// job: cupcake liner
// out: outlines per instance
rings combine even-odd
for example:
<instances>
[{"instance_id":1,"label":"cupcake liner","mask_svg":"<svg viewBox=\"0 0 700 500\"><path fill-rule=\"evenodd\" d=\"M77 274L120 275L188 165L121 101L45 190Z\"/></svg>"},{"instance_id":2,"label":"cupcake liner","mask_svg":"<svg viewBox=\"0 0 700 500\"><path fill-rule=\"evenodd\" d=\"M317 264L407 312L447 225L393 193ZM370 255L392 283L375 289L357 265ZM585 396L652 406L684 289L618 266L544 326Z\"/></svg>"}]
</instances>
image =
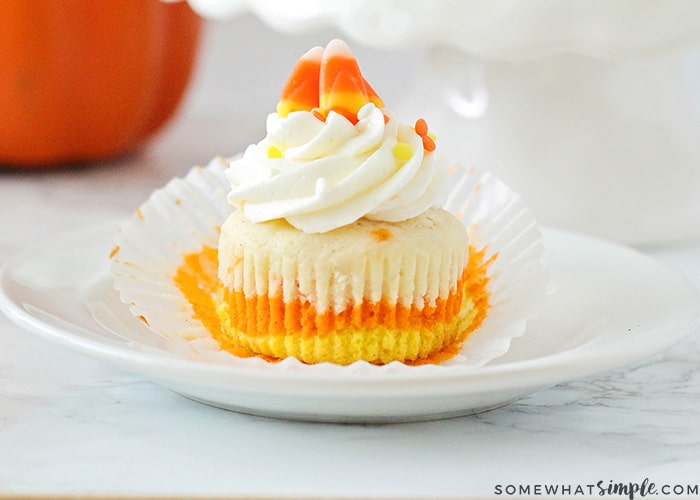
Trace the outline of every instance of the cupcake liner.
<instances>
[{"instance_id":1,"label":"cupcake liner","mask_svg":"<svg viewBox=\"0 0 700 500\"><path fill-rule=\"evenodd\" d=\"M154 332L169 340L166 344L173 352L191 358L261 369L330 370L352 370L356 371L433 369L452 366L481 366L507 352L512 338L525 334L527 318L533 315L549 290L549 274L543 261L544 249L534 217L516 194L500 181L488 173L452 166L449 173L451 190L445 208L456 215L467 227L471 245L478 249L486 248L485 259L496 256L489 268L488 290L491 306L486 318L479 328L469 335L458 355L438 365L409 366L395 362L380 367L361 361L345 367L331 364L305 365L291 357L273 365L257 357L240 358L221 350L204 326L195 318L193 308L176 287L173 278L185 255L199 250L205 245L216 248L220 227L234 208L225 200L230 186L225 175L227 159L214 158L206 167L195 167L183 178L176 178L154 193L121 227L115 238L111 269L120 299Z\"/></svg>"},{"instance_id":2,"label":"cupcake liner","mask_svg":"<svg viewBox=\"0 0 700 500\"><path fill-rule=\"evenodd\" d=\"M467 338L459 355L443 364L465 364L479 366L506 353L510 346L511 339L526 333L526 318L534 315L546 295L553 290L547 268L544 262L544 251L540 233L533 215L518 195L502 182L488 172L480 172L474 168L464 169L454 166L451 174L455 185L444 207L455 214L467 227L471 244L478 248L487 247L485 259L498 255L489 269L489 282L487 287L492 305L482 325Z\"/></svg>"},{"instance_id":3,"label":"cupcake liner","mask_svg":"<svg viewBox=\"0 0 700 500\"><path fill-rule=\"evenodd\" d=\"M148 200L121 226L115 239L111 269L114 279L114 285L124 303L128 304L132 313L143 320L150 329L172 340L212 339L207 330L197 321L192 319L193 313L191 306L175 286L172 278L184 255L201 249L203 245L216 247L218 240L218 229L233 209L226 200L228 189L224 171L226 164L224 158L214 158L206 168L194 167L185 178L175 178L162 188L154 191Z\"/></svg>"}]
</instances>

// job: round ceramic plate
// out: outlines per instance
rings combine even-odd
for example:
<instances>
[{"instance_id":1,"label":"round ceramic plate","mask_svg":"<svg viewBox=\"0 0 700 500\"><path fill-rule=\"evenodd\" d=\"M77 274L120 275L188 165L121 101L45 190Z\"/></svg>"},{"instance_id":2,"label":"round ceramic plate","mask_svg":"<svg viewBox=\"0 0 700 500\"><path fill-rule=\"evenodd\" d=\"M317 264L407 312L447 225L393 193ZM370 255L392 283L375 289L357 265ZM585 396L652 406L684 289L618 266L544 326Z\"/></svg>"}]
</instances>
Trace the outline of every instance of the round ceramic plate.
<instances>
[{"instance_id":1,"label":"round ceramic plate","mask_svg":"<svg viewBox=\"0 0 700 500\"><path fill-rule=\"evenodd\" d=\"M422 420L474 413L507 404L541 388L631 363L656 353L679 341L696 326L700 313L700 298L696 289L681 276L660 263L625 247L580 235L547 229L543 232L548 261L558 292L548 296L537 317L528 321L526 335L513 340L509 353L481 367L457 366L418 366L411 370L368 370L359 365L356 369L330 372L307 369L283 372L272 365L252 368L196 358L191 350L177 351L169 340L152 332L130 313L113 288L108 258L117 224L77 232L25 252L6 263L0 276L0 305L9 318L26 329L52 341L140 375L190 398L220 407L260 415L321 421L370 422Z\"/></svg>"}]
</instances>

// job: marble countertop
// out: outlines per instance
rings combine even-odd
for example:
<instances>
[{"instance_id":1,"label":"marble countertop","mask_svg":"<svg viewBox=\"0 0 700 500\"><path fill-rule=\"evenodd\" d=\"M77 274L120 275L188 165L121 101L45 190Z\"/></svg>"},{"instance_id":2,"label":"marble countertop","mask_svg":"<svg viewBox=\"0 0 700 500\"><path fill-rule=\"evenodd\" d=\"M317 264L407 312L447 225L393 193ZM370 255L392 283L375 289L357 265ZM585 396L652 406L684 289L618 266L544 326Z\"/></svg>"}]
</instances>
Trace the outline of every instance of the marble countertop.
<instances>
[{"instance_id":1,"label":"marble countertop","mask_svg":"<svg viewBox=\"0 0 700 500\"><path fill-rule=\"evenodd\" d=\"M589 491L588 485L627 482L688 487L696 497L700 462L700 333L696 331L680 344L638 364L542 390L507 407L472 416L422 423L367 425L318 424L276 420L224 411L188 400L143 379L35 337L0 315L0 495L55 494L277 497L460 497L478 495L508 495L519 486L540 487L557 485L597 496L598 490ZM140 153L108 163L46 173L0 173L0 264L20 249L38 242L48 242L68 231L125 217L156 188L216 153L227 154L238 150L262 134L263 122L257 128L242 126L258 109L244 109L231 120L200 106L208 89L205 73L179 117ZM649 254L668 263L700 288L700 242L644 249Z\"/></svg>"}]
</instances>

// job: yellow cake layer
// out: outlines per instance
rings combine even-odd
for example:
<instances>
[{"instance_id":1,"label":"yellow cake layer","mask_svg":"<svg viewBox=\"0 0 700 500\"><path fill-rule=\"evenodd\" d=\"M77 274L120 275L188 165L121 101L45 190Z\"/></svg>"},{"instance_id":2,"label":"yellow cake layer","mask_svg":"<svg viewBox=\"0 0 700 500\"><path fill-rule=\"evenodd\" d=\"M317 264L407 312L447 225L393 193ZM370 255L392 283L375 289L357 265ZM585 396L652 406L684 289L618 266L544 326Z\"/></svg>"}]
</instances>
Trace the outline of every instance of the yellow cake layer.
<instances>
[{"instance_id":1,"label":"yellow cake layer","mask_svg":"<svg viewBox=\"0 0 700 500\"><path fill-rule=\"evenodd\" d=\"M227 302L222 303L217 310L221 323L221 328L215 336L223 349L231 351L238 350L242 347L258 354L281 359L292 356L306 363L330 362L345 365L361 360L376 364L382 364L394 361L411 361L425 359L431 355L460 340L465 336L475 317L477 311L472 306L471 301L467 301L462 308L463 311L447 323L435 323L429 327L400 329L383 325L371 327L348 327L341 330L333 330L322 336L308 336L301 333L271 334L249 334L235 327L236 322L236 313L231 311Z\"/></svg>"}]
</instances>

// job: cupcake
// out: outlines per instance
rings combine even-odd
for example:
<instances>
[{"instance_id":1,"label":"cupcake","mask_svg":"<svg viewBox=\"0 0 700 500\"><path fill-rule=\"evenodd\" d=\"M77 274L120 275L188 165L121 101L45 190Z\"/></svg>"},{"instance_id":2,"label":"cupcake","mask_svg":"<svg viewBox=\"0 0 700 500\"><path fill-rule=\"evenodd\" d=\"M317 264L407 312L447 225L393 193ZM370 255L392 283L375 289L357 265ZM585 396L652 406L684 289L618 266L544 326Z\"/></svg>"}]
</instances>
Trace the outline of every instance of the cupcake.
<instances>
[{"instance_id":1,"label":"cupcake","mask_svg":"<svg viewBox=\"0 0 700 500\"><path fill-rule=\"evenodd\" d=\"M218 276L223 296L217 311L221 327L212 333L223 349L236 353L244 349L258 355L278 359L293 357L307 363L330 362L345 365L361 360L380 365L394 361L418 363L461 343L483 318L489 302L484 287L474 284L485 279L482 266L477 277L466 228L454 215L441 208L446 198L447 165L437 156L435 141L422 118L412 126L400 122L364 78L349 48L340 40L332 40L325 48L315 47L300 58L283 89L276 112L268 116L266 138L247 148L242 157L231 161L225 173L231 185L227 200L237 208L222 225L218 248Z\"/></svg>"}]
</instances>

